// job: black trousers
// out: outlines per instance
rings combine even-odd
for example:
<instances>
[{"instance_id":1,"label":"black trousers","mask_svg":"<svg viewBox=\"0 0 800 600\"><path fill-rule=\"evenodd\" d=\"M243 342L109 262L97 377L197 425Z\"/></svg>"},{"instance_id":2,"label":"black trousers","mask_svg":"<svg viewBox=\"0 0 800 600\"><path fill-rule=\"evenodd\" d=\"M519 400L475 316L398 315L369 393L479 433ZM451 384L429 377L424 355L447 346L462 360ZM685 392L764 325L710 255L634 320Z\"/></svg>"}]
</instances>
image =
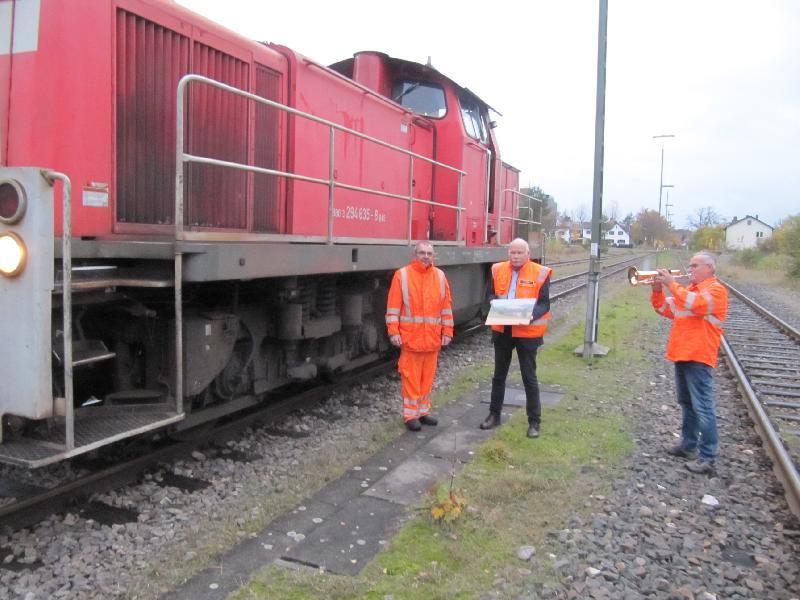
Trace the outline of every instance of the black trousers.
<instances>
[{"instance_id":1,"label":"black trousers","mask_svg":"<svg viewBox=\"0 0 800 600\"><path fill-rule=\"evenodd\" d=\"M515 338L511 336L510 327L506 327L504 333L492 332L492 342L494 346L495 366L492 382L490 409L491 413L499 416L503 405L506 380L512 356L512 351L516 348L526 395L526 408L529 425L540 425L541 412L540 396L536 368L536 356L538 348L543 344L542 338Z\"/></svg>"}]
</instances>

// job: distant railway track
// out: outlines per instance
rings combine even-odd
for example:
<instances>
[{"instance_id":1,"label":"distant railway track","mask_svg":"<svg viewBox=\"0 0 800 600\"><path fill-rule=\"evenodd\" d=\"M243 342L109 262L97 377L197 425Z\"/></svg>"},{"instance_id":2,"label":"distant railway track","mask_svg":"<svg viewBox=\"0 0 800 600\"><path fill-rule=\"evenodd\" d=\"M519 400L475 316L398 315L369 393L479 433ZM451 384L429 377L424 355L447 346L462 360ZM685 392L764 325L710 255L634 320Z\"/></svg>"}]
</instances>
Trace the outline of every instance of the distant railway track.
<instances>
[{"instance_id":1,"label":"distant railway track","mask_svg":"<svg viewBox=\"0 0 800 600\"><path fill-rule=\"evenodd\" d=\"M789 506L793 513L800 517L800 476L797 469L800 464L800 332L726 283L731 295L722 346L727 361L737 380L755 427L773 464L773 470L784 488Z\"/></svg>"},{"instance_id":2,"label":"distant railway track","mask_svg":"<svg viewBox=\"0 0 800 600\"><path fill-rule=\"evenodd\" d=\"M558 278L551 280L551 291L550 296L552 300L565 297L585 287L586 282L584 281L576 285L569 286L568 282L582 277L586 277L588 270L578 273ZM624 271L636 261L648 255L639 255L626 258L627 259L603 266L600 275L601 279L611 276Z\"/></svg>"}]
</instances>

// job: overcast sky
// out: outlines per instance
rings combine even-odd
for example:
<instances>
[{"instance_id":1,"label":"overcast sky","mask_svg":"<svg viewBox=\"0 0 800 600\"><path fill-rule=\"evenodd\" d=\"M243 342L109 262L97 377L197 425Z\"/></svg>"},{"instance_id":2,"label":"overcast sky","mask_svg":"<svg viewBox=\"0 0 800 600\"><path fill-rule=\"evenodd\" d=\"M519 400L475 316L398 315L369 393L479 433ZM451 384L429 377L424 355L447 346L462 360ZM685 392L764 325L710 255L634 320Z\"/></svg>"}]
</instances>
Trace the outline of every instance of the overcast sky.
<instances>
[{"instance_id":1,"label":"overcast sky","mask_svg":"<svg viewBox=\"0 0 800 600\"><path fill-rule=\"evenodd\" d=\"M751 214L772 225L800 209L800 0L609 0L603 212L620 218L645 208L658 210L661 142L655 135L674 134L664 140L664 175L663 204L669 202L673 225L683 228L699 208L711 207L725 219ZM561 212L591 215L599 0L527 0L523 2L492 2L411 0L395 3L354 1L271 3L253 0L178 0L181 4L250 38L281 43L325 65L366 49L424 63L430 55L433 67L472 90L502 113L497 131L502 158L522 170L522 185L537 185L555 198Z\"/></svg>"}]
</instances>

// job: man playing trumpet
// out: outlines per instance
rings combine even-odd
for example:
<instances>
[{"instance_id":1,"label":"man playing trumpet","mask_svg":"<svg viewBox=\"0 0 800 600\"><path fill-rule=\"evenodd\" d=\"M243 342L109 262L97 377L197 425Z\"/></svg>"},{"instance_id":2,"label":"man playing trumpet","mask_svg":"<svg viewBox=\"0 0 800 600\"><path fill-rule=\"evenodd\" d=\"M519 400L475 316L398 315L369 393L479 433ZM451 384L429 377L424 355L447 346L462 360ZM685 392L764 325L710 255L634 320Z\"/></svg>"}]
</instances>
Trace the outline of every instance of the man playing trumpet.
<instances>
[{"instance_id":1,"label":"man playing trumpet","mask_svg":"<svg viewBox=\"0 0 800 600\"><path fill-rule=\"evenodd\" d=\"M712 373L717 363L717 357L723 331L722 326L727 314L728 302L727 289L715 278L716 262L714 256L704 251L693 256L689 265L689 286L685 287L677 283L675 274L665 269L659 269L652 282L651 302L656 312L673 321L666 350L666 358L674 362L677 398L682 410L681 442L667 450L670 455L694 460L685 465L693 473L709 473L713 471L718 449L718 439ZM664 286L668 288L672 295L664 296Z\"/></svg>"}]
</instances>

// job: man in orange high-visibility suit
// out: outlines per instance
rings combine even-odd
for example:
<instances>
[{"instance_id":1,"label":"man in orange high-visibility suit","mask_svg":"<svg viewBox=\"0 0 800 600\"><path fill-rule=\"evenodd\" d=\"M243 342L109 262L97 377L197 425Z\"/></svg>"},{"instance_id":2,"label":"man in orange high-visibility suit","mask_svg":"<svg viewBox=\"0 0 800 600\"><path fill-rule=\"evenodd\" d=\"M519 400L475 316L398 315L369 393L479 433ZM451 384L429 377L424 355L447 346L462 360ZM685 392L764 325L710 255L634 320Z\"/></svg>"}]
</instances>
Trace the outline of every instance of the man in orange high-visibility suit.
<instances>
[{"instance_id":1,"label":"man in orange high-visibility suit","mask_svg":"<svg viewBox=\"0 0 800 600\"><path fill-rule=\"evenodd\" d=\"M536 354L543 341L550 317L549 283L552 269L533 262L530 258L530 248L525 240L518 238L510 243L508 250L509 260L492 265L494 297L500 299L536 299L529 325L492 326L492 342L494 346L495 362L489 415L480 425L480 429L490 429L499 425L504 396L506 379L512 356L512 350L516 349L526 395L526 408L528 420L527 438L538 438L540 433L541 411L540 396L536 371Z\"/></svg>"},{"instance_id":2,"label":"man in orange high-visibility suit","mask_svg":"<svg viewBox=\"0 0 800 600\"><path fill-rule=\"evenodd\" d=\"M728 301L727 289L715 278L716 262L714 256L701 251L693 256L689 265L690 286L685 287L677 283L668 270L658 269L659 274L652 285L651 302L655 310L665 317L673 320L666 351L666 358L674 362L677 398L682 410L682 435L680 443L666 450L671 455L684 458L698 458L685 465L691 472L703 474L713 472L718 448L718 438L713 389L713 370L717 363L717 357L723 331L722 325L727 315ZM669 289L671 296L665 296L663 286Z\"/></svg>"},{"instance_id":3,"label":"man in orange high-visibility suit","mask_svg":"<svg viewBox=\"0 0 800 600\"><path fill-rule=\"evenodd\" d=\"M410 264L396 271L393 277L387 301L386 320L390 342L401 349L398 365L402 383L403 419L407 428L412 431L419 431L423 425L437 426L437 419L430 415L430 397L440 348L449 344L453 337L454 325L450 289L444 272L433 265L434 251L430 242L418 242L414 249L414 258Z\"/></svg>"}]
</instances>

